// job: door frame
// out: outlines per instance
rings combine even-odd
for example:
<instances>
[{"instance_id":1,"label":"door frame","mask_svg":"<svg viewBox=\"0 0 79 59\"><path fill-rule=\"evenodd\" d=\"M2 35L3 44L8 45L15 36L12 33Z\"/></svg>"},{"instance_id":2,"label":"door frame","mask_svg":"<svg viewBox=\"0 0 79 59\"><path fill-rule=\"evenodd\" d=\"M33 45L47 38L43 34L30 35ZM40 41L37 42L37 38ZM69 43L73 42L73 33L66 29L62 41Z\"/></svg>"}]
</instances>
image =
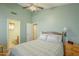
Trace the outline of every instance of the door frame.
<instances>
[{"instance_id":1,"label":"door frame","mask_svg":"<svg viewBox=\"0 0 79 59\"><path fill-rule=\"evenodd\" d=\"M34 40L35 39L35 36L36 36L37 39L37 24L36 23L26 23L26 42L27 42L27 37L28 35L27 35L27 24L30 24L31 25L31 37L33 38L31 40ZM36 26L36 33L35 33L35 31L34 31L34 26ZM36 35L35 35L36 34ZM29 40L28 40L29 41Z\"/></svg>"},{"instance_id":2,"label":"door frame","mask_svg":"<svg viewBox=\"0 0 79 59\"><path fill-rule=\"evenodd\" d=\"M21 26L21 22L19 20L11 19L7 19L7 48L8 50L8 46L9 34L9 21L11 20L15 21L19 21L19 22ZM19 33L19 45L20 43L20 37L21 37ZM21 34L21 31L20 32Z\"/></svg>"},{"instance_id":3,"label":"door frame","mask_svg":"<svg viewBox=\"0 0 79 59\"><path fill-rule=\"evenodd\" d=\"M32 34L33 35L33 40L35 40L37 38L37 24L36 23L32 24L32 32L34 33ZM36 30L36 31L35 31ZM36 33L35 33L36 32Z\"/></svg>"}]
</instances>

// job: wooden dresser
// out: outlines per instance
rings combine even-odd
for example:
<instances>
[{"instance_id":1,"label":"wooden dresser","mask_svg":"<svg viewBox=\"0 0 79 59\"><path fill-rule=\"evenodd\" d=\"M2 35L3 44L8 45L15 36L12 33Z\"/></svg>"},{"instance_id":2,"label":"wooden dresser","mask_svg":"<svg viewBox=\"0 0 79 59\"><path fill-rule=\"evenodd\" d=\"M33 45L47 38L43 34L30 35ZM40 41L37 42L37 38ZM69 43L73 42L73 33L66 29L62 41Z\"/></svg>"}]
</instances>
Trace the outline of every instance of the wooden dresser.
<instances>
[{"instance_id":1,"label":"wooden dresser","mask_svg":"<svg viewBox=\"0 0 79 59\"><path fill-rule=\"evenodd\" d=\"M73 44L71 43L65 42L64 44L64 48L65 52L64 50L65 56L79 56L79 45L74 43Z\"/></svg>"}]
</instances>

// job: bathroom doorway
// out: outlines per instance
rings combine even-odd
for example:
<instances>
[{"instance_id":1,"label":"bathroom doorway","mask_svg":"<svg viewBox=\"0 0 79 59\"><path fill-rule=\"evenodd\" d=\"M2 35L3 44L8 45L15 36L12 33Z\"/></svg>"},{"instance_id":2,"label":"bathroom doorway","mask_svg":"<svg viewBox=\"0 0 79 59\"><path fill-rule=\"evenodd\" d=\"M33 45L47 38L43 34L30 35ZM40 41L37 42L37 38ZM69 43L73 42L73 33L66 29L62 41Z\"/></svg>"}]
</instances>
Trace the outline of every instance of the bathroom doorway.
<instances>
[{"instance_id":1,"label":"bathroom doorway","mask_svg":"<svg viewBox=\"0 0 79 59\"><path fill-rule=\"evenodd\" d=\"M7 39L8 46L7 44L8 49L13 48L15 45L20 44L20 21L14 20L8 20L8 41Z\"/></svg>"}]
</instances>

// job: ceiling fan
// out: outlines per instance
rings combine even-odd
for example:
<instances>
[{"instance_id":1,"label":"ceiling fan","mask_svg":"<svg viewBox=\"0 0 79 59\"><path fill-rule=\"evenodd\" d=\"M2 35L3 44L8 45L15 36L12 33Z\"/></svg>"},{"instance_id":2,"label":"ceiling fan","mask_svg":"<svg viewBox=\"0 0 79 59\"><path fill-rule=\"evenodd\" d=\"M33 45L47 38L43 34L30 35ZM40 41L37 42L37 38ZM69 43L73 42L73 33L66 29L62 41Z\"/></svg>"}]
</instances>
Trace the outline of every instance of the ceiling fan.
<instances>
[{"instance_id":1,"label":"ceiling fan","mask_svg":"<svg viewBox=\"0 0 79 59\"><path fill-rule=\"evenodd\" d=\"M22 8L27 9L28 9L32 11L33 12L38 11L44 9L42 6L38 6L37 4L31 3L27 3L25 7Z\"/></svg>"}]
</instances>

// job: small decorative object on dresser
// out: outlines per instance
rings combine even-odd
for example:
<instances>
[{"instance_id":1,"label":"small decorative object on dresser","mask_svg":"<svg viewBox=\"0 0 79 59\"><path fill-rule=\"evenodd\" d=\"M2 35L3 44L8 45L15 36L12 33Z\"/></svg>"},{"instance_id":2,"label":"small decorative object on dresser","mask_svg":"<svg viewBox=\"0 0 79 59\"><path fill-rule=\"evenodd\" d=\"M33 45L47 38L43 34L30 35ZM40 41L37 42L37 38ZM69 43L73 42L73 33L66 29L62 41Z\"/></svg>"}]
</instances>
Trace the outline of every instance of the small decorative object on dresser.
<instances>
[{"instance_id":1,"label":"small decorative object on dresser","mask_svg":"<svg viewBox=\"0 0 79 59\"><path fill-rule=\"evenodd\" d=\"M65 42L64 44L65 50L64 48L65 52L64 50L65 56L79 56L79 45L72 42L73 41L67 41L69 42Z\"/></svg>"}]
</instances>

